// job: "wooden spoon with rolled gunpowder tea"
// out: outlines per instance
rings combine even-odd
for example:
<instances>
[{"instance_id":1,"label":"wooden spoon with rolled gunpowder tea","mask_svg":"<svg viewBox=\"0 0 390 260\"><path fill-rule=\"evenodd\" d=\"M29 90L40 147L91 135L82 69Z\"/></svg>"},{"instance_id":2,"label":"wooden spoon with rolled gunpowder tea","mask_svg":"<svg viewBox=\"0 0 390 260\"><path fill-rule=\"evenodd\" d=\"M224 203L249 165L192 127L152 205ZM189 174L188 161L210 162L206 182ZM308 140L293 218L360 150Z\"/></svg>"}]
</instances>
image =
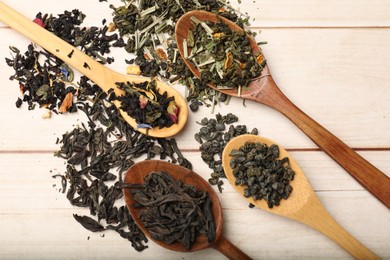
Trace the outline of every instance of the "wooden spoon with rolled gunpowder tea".
<instances>
[{"instance_id":1,"label":"wooden spoon with rolled gunpowder tea","mask_svg":"<svg viewBox=\"0 0 390 260\"><path fill-rule=\"evenodd\" d=\"M356 179L357 181L389 208L390 208L390 178L383 173L335 136L303 112L285 96L277 86L272 77L267 64L262 67L260 76L255 78L249 83L247 87L242 87L240 91L236 89L227 89L219 87L209 83L208 86L228 95L235 96L265 104L275 109L283 114L287 117L295 124L321 148L325 152ZM182 57L187 66L196 77L201 78L201 73L188 57L191 52L189 47L186 51L184 46L189 36L189 31L194 30L194 21L201 22L207 28L204 23L208 22L217 23L223 21L232 31L242 33L243 29L229 20L210 12L202 11L190 11L183 15L176 24L176 36L177 46ZM261 50L255 40L247 34L250 47L254 55L262 65L265 59ZM210 37L214 37L213 32L209 32Z\"/></svg>"},{"instance_id":2,"label":"wooden spoon with rolled gunpowder tea","mask_svg":"<svg viewBox=\"0 0 390 260\"><path fill-rule=\"evenodd\" d=\"M380 259L374 253L353 237L336 222L329 214L318 199L305 176L302 170L294 159L289 155L287 151L273 141L260 136L247 134L236 137L227 144L223 152L222 158L222 162L225 173L230 183L238 193L246 198L252 205L272 213L299 221L321 232L337 243L357 259ZM270 200L272 198L264 197L266 199L254 198L246 194L248 186L255 186L253 185L248 185L248 179L244 180L248 176L235 177L236 172L232 167L237 168L240 162L240 170L244 167L251 168L251 162L267 161L260 166L256 165L252 167L262 168L255 177L261 179L262 175L268 175L268 172L275 168L275 160L270 161L263 157L274 155L282 162L287 171L278 171L278 174L285 175L290 175L286 177L291 180L291 169L294 172L292 181L288 184L283 180L284 185L287 187L291 185L292 189L288 188L287 194L281 190L280 195L286 195L285 200L277 201L275 205L270 206L269 202L264 199ZM263 186L264 180L259 180L258 185L271 190L278 190L277 181L270 182ZM248 153L255 150L247 151L245 148L252 145L256 151L264 150L264 152L259 152L253 156ZM260 158L253 158L258 154ZM241 172L242 175L246 174Z\"/></svg>"}]
</instances>

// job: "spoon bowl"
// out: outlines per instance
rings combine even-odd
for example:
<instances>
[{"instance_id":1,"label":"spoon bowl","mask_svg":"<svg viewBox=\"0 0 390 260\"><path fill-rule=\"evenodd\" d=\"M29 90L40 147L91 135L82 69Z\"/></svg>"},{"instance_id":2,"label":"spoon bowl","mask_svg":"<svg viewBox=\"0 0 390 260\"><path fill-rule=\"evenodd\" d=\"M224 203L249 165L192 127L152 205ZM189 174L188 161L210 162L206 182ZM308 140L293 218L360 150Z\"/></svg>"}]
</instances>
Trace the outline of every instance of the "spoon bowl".
<instances>
[{"instance_id":1,"label":"spoon bowl","mask_svg":"<svg viewBox=\"0 0 390 260\"><path fill-rule=\"evenodd\" d=\"M148 160L133 165L127 172L124 178L124 183L133 184L140 184L144 183L144 178L152 172L158 172L163 171L167 173L176 181L180 181L186 184L191 185L201 191L205 191L207 192L212 204L212 212L216 227L216 233L214 241L210 244L205 236L198 236L195 242L189 251L180 243L176 242L172 244L168 244L158 240L154 240L147 229L143 225L139 217L139 213L140 209L132 207L134 201L131 194L130 189L124 187L123 192L126 203L130 213L137 224L144 233L147 236L156 243L161 246L174 251L185 252L192 252L212 247L219 251L229 258L232 259L250 259L247 255L228 241L222 234L223 222L222 208L218 196L211 186L201 177L194 172L186 168L163 161L153 160Z\"/></svg>"},{"instance_id":2,"label":"spoon bowl","mask_svg":"<svg viewBox=\"0 0 390 260\"><path fill-rule=\"evenodd\" d=\"M343 142L302 111L285 96L277 86L271 75L268 65L265 65L260 76L252 80L247 88L242 88L240 96L237 90L232 90L220 89L210 83L208 86L228 95L233 96L238 96L242 98L255 101L266 105L282 113L301 129L308 137L341 166L348 172L363 186L390 209L390 178L371 164ZM192 15L201 21L209 21L213 22L222 21L233 31L243 31L243 29L231 21L216 14L204 11L192 11L183 15L176 24L176 39L178 48L182 58L187 66L195 76L199 78L200 74L199 70L190 63L184 56L183 42L188 36L188 32L193 26L191 19ZM256 57L261 54L261 50L253 38L247 35L251 47L253 52Z\"/></svg>"},{"instance_id":3,"label":"spoon bowl","mask_svg":"<svg viewBox=\"0 0 390 260\"><path fill-rule=\"evenodd\" d=\"M113 89L118 96L125 93L116 86L116 82L128 82L139 83L152 80L149 78L132 75L125 75L114 71L106 67L79 50L25 17L21 14L1 2L0 3L0 20L42 47L66 63L74 68L97 84L101 89L107 93L111 89ZM127 113L120 109L121 103L117 100L113 102L120 112L124 120L136 130L144 134L158 138L169 137L173 136L180 132L186 124L188 116L188 108L185 99L175 89L163 82L156 80L157 86L160 93L167 92L168 96L174 96L176 104L179 107L178 122L170 127L159 128L155 127L151 129L138 128L135 119L129 116Z\"/></svg>"},{"instance_id":4,"label":"spoon bowl","mask_svg":"<svg viewBox=\"0 0 390 260\"><path fill-rule=\"evenodd\" d=\"M289 184L294 188L287 200L281 200L280 205L269 208L265 200L254 200L250 197L245 199L257 207L268 212L293 219L312 227L326 235L337 243L346 250L353 256L358 259L379 259L375 254L354 238L337 223L329 214L322 205L318 198L315 194L302 170L297 163L286 150L272 140L259 136L247 134L239 136L231 140L226 146L223 152L222 159L223 168L230 183L239 194L244 197L244 186L235 186L235 177L230 166L230 154L233 149L238 149L248 142L253 143L259 142L267 145L268 147L275 143L279 148L279 159L287 157L291 167L295 173L294 178Z\"/></svg>"},{"instance_id":5,"label":"spoon bowl","mask_svg":"<svg viewBox=\"0 0 390 260\"><path fill-rule=\"evenodd\" d=\"M190 11L181 16L176 25L176 35L177 47L186 65L190 70L196 77L200 78L200 72L188 59L184 58L184 47L183 43L186 38L187 40L188 32L193 29L195 29L191 21L191 17L195 17L201 21L209 21L214 23L222 21L233 31L242 31L243 29L236 24L225 18L209 12L205 11ZM231 96L239 96L237 89L225 89L219 88L212 84L208 84L208 86L221 92ZM251 48L255 57L256 57L262 53L260 48L253 38L247 35ZM250 95L253 90L249 84L248 88L242 88L240 97L250 99ZM262 71L260 78L262 78L269 75L268 65L266 64Z\"/></svg>"}]
</instances>

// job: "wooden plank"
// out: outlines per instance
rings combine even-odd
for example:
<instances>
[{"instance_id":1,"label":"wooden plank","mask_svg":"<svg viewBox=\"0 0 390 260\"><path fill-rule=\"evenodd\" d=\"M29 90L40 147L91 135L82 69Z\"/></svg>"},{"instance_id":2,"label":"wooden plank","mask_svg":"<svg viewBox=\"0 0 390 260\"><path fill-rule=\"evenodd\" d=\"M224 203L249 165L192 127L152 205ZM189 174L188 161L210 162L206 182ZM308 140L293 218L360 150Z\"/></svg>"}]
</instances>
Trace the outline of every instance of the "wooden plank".
<instances>
[{"instance_id":1,"label":"wooden plank","mask_svg":"<svg viewBox=\"0 0 390 260\"><path fill-rule=\"evenodd\" d=\"M64 166L61 160L46 154L0 154L1 169L0 180L0 214L1 218L0 227L2 231L0 238L0 258L39 257L43 255L47 258L123 258L127 257L152 259L157 257L163 259L181 258L196 259L200 257L223 259L220 254L212 250L190 254L180 254L162 249L150 242L150 248L141 253L135 252L128 243L113 232L105 232L104 238L100 233L94 234L84 229L73 219L72 214L89 214L87 209L72 207L58 190L61 181L50 178L52 174L61 173ZM224 216L224 230L226 237L254 258L278 259L283 258L291 259L309 257L350 259L349 255L326 237L314 230L299 223L255 209L249 209L247 202L236 194L230 186L226 184L224 192L220 195ZM390 221L387 208L365 191L345 182L345 175L341 174L331 162L315 163L323 157L320 152L295 152L294 155L305 170L309 180L317 191L318 196L331 215L354 236L384 259L390 256L388 249L388 241L390 232ZM207 180L209 172L200 160L199 153L186 153L185 155L193 162L196 170ZM387 161L384 169L389 173L388 153L366 152L365 155L373 158L375 163ZM323 175L329 176L327 182Z\"/></svg>"},{"instance_id":2,"label":"wooden plank","mask_svg":"<svg viewBox=\"0 0 390 260\"><path fill-rule=\"evenodd\" d=\"M390 132L385 130L390 124L390 89L387 84L390 80L390 54L386 43L390 41L389 30L380 30L358 29L354 30L342 29L301 29L289 30L267 29L257 39L269 41L263 48L275 80L282 90L294 103L341 139L352 147L375 148L390 148ZM4 69L0 70L0 78L2 79L3 93L0 97L0 106L2 110L0 121L6 122L1 129L0 150L14 150L25 149L24 144L28 143L31 150L56 150L55 139L85 117L76 115L56 116L49 120L40 120L43 110L28 112L25 105L19 110L15 108L15 101L20 94L17 82L7 81L13 71L3 63ZM240 124L247 124L250 129L257 127L261 134L277 141L287 148L317 148L314 144L291 123L280 114L263 105L246 101L246 108L242 104L242 100L233 97L229 106L222 105L215 108L215 113L220 112L225 114L230 111L238 115ZM200 127L196 122L205 117L212 117L211 108L201 108L199 113L191 113L187 127L178 137L181 147L187 149L197 149L197 144L191 138ZM8 46L14 44L21 49L29 43L11 29L0 29L0 38L8 39L0 42L0 60L10 56ZM125 72L124 59L117 58L115 70ZM180 92L184 93L184 87L179 87ZM255 117L251 111L256 111Z\"/></svg>"},{"instance_id":3,"label":"wooden plank","mask_svg":"<svg viewBox=\"0 0 390 260\"><path fill-rule=\"evenodd\" d=\"M233 0L232 5L250 14L253 30L263 29L257 40L269 42L263 48L275 80L290 99L315 119L351 146L357 148L359 153L389 176L390 170L390 133L388 129L390 121L390 91L389 84L390 54L387 44L390 40L390 4L381 0L352 0L310 1L266 0L244 1L239 5ZM113 232L94 234L82 228L72 217L73 213L88 214L88 210L71 206L60 189L60 180L51 178L52 174L63 173L65 168L64 161L53 156L52 152L59 148L54 141L64 132L86 120L81 114L54 116L49 120L40 119L43 110L27 111L26 106L19 110L15 108L15 101L19 94L17 83L8 81L11 71L4 63L4 58L9 55L8 45L24 48L30 42L0 23L0 79L3 91L0 97L0 204L1 228L0 243L0 258L52 258L67 259L71 258L192 259L225 259L222 255L211 249L189 254L181 254L165 250L149 242L149 249L141 253L134 252L129 243ZM224 114L232 111L240 117L239 124L247 124L249 128L257 127L262 135L273 139L289 149L304 171L319 198L331 215L349 232L383 259L390 259L389 245L390 223L388 209L357 183L353 178L322 152L318 151L315 145L291 123L281 115L262 105L248 102L244 108L240 99L233 99L229 106L217 106L215 111ZM227 238L255 259L273 259L330 258L351 259L349 255L325 236L299 223L255 209L249 209L247 202L234 192L233 188L225 181L224 190L220 197L224 214L224 231ZM120 0L100 3L96 0L72 1L48 1L43 5L37 1L18 1L4 0L11 6L32 18L39 11L57 14L77 7L87 14L86 26L100 26L103 18L111 20L110 2L119 5ZM212 117L210 108L202 108L200 112L191 114L187 127L177 138L179 146L187 151L184 155L194 164L194 170L207 180L211 171L201 160L193 135L200 127L196 122L206 116ZM116 62L109 66L124 73L126 66L122 57L130 58L121 51L113 50Z\"/></svg>"},{"instance_id":4,"label":"wooden plank","mask_svg":"<svg viewBox=\"0 0 390 260\"><path fill-rule=\"evenodd\" d=\"M264 0L246 1L241 1L239 5L237 0L230 1L232 6L243 13L249 13L251 24L256 27L326 27L390 27L390 7L386 1L378 0L372 0L369 4L363 0L344 0L340 1L334 0L325 2L318 0L313 0L309 2L302 0L291 1L285 0L268 1ZM77 8L87 14L86 24L91 25L100 25L103 18L111 21L111 11L108 6L111 2L116 6L120 5L120 0L110 1L107 3L101 3L91 0L86 0L75 3L71 1L63 2L56 2L48 1L43 5L33 1L24 0L16 1L6 0L5 2L28 17L34 18L38 11L55 14L61 13L65 10L70 10Z\"/></svg>"},{"instance_id":5,"label":"wooden plank","mask_svg":"<svg viewBox=\"0 0 390 260\"><path fill-rule=\"evenodd\" d=\"M241 5L236 4L237 0L233 0L232 5L237 6L244 13L248 13L251 18L251 25L257 27L315 27L333 27L337 28L344 27L388 27L390 24L390 6L385 1L377 0L372 1L368 4L363 0L344 0L340 1L334 0L324 2L317 0L307 1L303 0L293 1L284 0L268 1L264 0L246 1L242 1Z\"/></svg>"}]
</instances>

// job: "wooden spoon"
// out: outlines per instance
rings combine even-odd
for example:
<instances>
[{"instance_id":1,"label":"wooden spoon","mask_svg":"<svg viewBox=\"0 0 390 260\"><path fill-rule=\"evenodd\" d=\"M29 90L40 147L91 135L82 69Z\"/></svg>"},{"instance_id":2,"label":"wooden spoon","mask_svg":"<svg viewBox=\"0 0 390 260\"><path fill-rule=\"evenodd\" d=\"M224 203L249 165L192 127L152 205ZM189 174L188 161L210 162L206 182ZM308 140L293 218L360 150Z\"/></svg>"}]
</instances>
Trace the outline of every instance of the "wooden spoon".
<instances>
[{"instance_id":1,"label":"wooden spoon","mask_svg":"<svg viewBox=\"0 0 390 260\"><path fill-rule=\"evenodd\" d=\"M253 80L249 85L248 89L242 89L240 97L262 103L271 107L282 113L301 129L315 143L358 181L363 186L390 209L390 178L383 173L371 164L331 133L307 115L291 102L278 88L271 75L267 64L262 72L260 77ZM178 48L182 58L188 67L195 76L200 77L200 72L189 61L184 58L183 44L183 40L187 39L188 31L193 27L190 19L193 15L201 21L207 21L216 22L221 19L226 24L234 31L242 31L242 29L234 23L229 20L212 13L204 11L192 11L183 15L178 21L176 25L176 39ZM259 54L262 52L254 39L247 35L252 49L255 54ZM209 86L221 92L231 96L238 96L237 90L225 90L219 89L213 85L209 84Z\"/></svg>"},{"instance_id":2,"label":"wooden spoon","mask_svg":"<svg viewBox=\"0 0 390 260\"><path fill-rule=\"evenodd\" d=\"M280 158L288 157L292 168L295 172L294 180L289 183L294 188L289 198L281 201L279 206L274 206L271 210L267 205L266 200L254 200L250 197L245 199L257 207L272 213L299 221L323 233L333 240L346 250L353 256L358 259L380 259L373 253L341 227L329 214L322 205L318 198L311 187L303 172L295 160L290 156L286 150L279 146ZM276 143L271 140L259 136L246 134L232 139L226 146L223 152L222 158L222 162L225 173L230 183L239 194L243 196L244 192L244 186L235 186L235 177L230 166L230 152L234 149L238 149L247 142L260 142L270 146Z\"/></svg>"},{"instance_id":3,"label":"wooden spoon","mask_svg":"<svg viewBox=\"0 0 390 260\"><path fill-rule=\"evenodd\" d=\"M151 80L148 78L131 75L124 75L111 70L88 56L79 50L25 17L0 1L0 20L42 47L76 69L95 83L105 92L114 87L116 95L121 95L125 92L116 87L116 82L130 82L139 83ZM174 96L177 104L179 108L178 123L174 124L170 127L160 128L156 127L148 131L143 128L137 128L137 122L121 109L120 112L122 116L133 128L142 133L155 137L169 137L175 135L184 127L188 117L188 108L185 99L175 89L164 83L157 81L157 87L161 93L166 91L169 96ZM115 107L120 107L120 101L114 101ZM67 55L73 52L70 59ZM88 66L84 67L85 62Z\"/></svg>"},{"instance_id":4,"label":"wooden spoon","mask_svg":"<svg viewBox=\"0 0 390 260\"><path fill-rule=\"evenodd\" d=\"M133 218L144 233L156 243L161 246L174 251L185 252L191 252L200 250L211 247L217 250L230 259L252 259L244 253L230 242L222 235L223 221L222 209L217 194L207 182L196 173L186 168L163 161L152 160L148 160L133 165L127 172L124 179L124 183L135 184L140 184L144 183L144 177L155 171L166 171L175 180L194 186L199 190L207 192L212 202L212 211L216 226L216 236L214 242L209 244L206 237L200 235L192 246L190 250L188 250L180 243L176 242L172 244L167 244L161 241L152 239L148 230L143 226L138 214L140 209L132 207L133 200L129 189L125 188L123 190L124 195L127 206Z\"/></svg>"}]
</instances>

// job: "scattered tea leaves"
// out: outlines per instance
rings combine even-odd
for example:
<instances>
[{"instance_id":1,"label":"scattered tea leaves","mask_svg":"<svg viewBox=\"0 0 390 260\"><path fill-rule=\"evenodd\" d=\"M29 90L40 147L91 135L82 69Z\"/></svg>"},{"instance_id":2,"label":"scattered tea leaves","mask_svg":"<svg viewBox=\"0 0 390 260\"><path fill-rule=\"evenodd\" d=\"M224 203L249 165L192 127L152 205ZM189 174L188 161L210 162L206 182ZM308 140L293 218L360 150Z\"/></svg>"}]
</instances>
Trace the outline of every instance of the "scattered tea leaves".
<instances>
[{"instance_id":1,"label":"scattered tea leaves","mask_svg":"<svg viewBox=\"0 0 390 260\"><path fill-rule=\"evenodd\" d=\"M244 134L248 134L246 125L239 125L235 126L231 124L238 121L238 117L230 113L223 116L218 113L215 119L204 118L199 122L197 122L201 127L198 133L196 133L194 137L196 141L200 143L201 158L213 171L209 180L210 185L217 185L220 192L222 192L222 188L223 182L220 178L226 178L226 176L222 166L222 153L225 146L232 138ZM258 135L258 130L255 127L250 133Z\"/></svg>"}]
</instances>

